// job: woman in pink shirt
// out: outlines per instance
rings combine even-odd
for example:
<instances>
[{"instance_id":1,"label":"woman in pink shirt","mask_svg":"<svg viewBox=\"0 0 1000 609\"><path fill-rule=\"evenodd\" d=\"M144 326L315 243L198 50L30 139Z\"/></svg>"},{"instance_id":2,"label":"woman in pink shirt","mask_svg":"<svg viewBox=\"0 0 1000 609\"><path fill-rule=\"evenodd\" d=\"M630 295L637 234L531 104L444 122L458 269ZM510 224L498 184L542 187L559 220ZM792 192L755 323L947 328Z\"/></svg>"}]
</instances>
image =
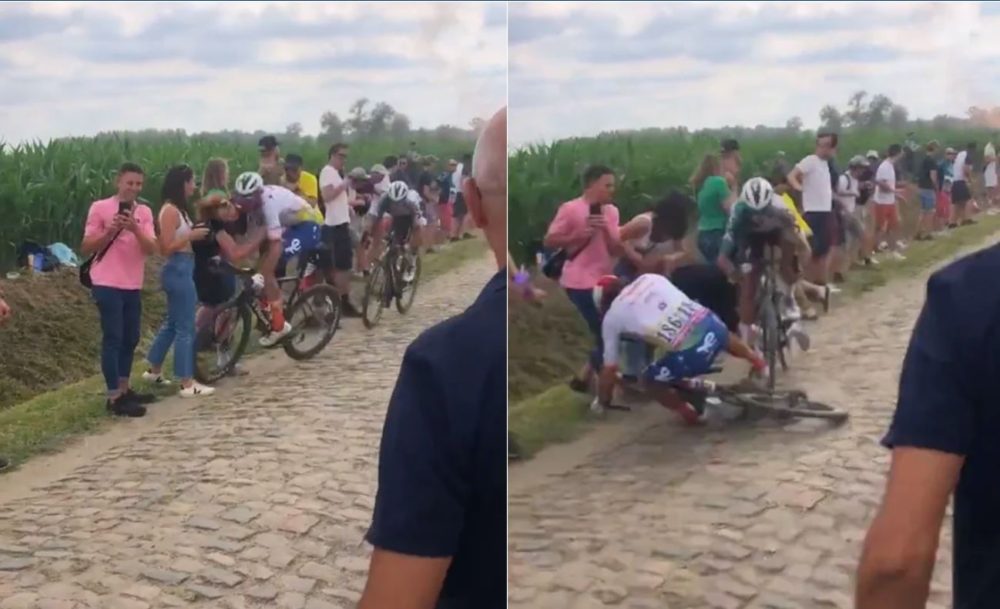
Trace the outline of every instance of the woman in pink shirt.
<instances>
[{"instance_id":1,"label":"woman in pink shirt","mask_svg":"<svg viewBox=\"0 0 1000 609\"><path fill-rule=\"evenodd\" d=\"M614 258L623 252L619 237L619 211L612 201L615 189L615 174L609 167L595 164L586 170L583 177L584 189L582 196L561 205L547 232L544 242L545 247L566 249L568 256L559 282L595 337L595 347L586 363L575 378L569 384L575 391L586 392L591 387L594 370L600 370L603 351L599 313L593 301L593 289L599 278L612 273Z\"/></svg>"},{"instance_id":2,"label":"woman in pink shirt","mask_svg":"<svg viewBox=\"0 0 1000 609\"><path fill-rule=\"evenodd\" d=\"M157 245L151 209L136 200L144 184L144 173L141 167L133 163L124 163L119 170L117 178L117 195L94 202L89 209L81 251L85 254L99 254L91 266L92 295L98 307L102 329L101 367L107 386L107 410L119 416L141 417L147 412L143 405L156 399L151 395L132 392L129 383L134 354L140 338L141 320L141 289L143 285L145 258L156 251Z\"/></svg>"}]
</instances>

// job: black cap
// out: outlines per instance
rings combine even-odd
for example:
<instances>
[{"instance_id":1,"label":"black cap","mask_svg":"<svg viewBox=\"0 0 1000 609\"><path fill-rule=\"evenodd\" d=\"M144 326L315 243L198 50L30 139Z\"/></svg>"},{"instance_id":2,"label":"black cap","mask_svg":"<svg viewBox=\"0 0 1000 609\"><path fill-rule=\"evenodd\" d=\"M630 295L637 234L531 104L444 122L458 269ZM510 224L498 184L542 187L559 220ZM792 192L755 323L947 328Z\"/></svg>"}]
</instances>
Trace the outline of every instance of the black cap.
<instances>
[{"instance_id":1,"label":"black cap","mask_svg":"<svg viewBox=\"0 0 1000 609\"><path fill-rule=\"evenodd\" d=\"M303 158L297 154L292 153L285 155L284 164L285 167L291 167L296 168L301 167L304 163Z\"/></svg>"},{"instance_id":2,"label":"black cap","mask_svg":"<svg viewBox=\"0 0 1000 609\"><path fill-rule=\"evenodd\" d=\"M259 140L258 145L261 150L266 150L268 151L278 147L279 144L274 135L268 135L263 137Z\"/></svg>"},{"instance_id":3,"label":"black cap","mask_svg":"<svg viewBox=\"0 0 1000 609\"><path fill-rule=\"evenodd\" d=\"M721 152L725 153L730 152L739 151L740 147L739 142L735 139L730 138L722 140L721 145Z\"/></svg>"}]
</instances>

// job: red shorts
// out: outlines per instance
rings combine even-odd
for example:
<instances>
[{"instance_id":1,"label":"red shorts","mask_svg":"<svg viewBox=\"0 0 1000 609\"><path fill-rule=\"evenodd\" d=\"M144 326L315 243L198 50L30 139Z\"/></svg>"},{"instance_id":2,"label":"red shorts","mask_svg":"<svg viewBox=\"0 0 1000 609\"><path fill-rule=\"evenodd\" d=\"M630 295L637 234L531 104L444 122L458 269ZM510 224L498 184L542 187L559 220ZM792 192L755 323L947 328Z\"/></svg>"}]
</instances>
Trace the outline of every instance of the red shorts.
<instances>
[{"instance_id":1,"label":"red shorts","mask_svg":"<svg viewBox=\"0 0 1000 609\"><path fill-rule=\"evenodd\" d=\"M935 211L937 217L943 219L950 219L951 209L951 199L950 194L942 191L937 192Z\"/></svg>"},{"instance_id":2,"label":"red shorts","mask_svg":"<svg viewBox=\"0 0 1000 609\"><path fill-rule=\"evenodd\" d=\"M450 234L453 224L453 204L450 200L448 203L438 205L438 216L440 220L440 227L446 232Z\"/></svg>"},{"instance_id":3,"label":"red shorts","mask_svg":"<svg viewBox=\"0 0 1000 609\"><path fill-rule=\"evenodd\" d=\"M876 229L880 231L886 231L898 229L900 221L897 204L887 205L875 204L875 215Z\"/></svg>"}]
</instances>

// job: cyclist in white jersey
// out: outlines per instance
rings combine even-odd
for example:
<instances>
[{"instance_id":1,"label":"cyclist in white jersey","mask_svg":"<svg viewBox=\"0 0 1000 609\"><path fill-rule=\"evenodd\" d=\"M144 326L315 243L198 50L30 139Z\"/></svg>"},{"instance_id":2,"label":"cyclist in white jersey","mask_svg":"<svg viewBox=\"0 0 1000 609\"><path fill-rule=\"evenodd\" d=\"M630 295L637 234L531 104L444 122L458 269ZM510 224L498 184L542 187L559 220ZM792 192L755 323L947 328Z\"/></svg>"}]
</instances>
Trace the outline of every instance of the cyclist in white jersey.
<instances>
[{"instance_id":1,"label":"cyclist in white jersey","mask_svg":"<svg viewBox=\"0 0 1000 609\"><path fill-rule=\"evenodd\" d=\"M617 383L620 357L620 343L623 338L642 341L663 354L640 374L646 391L664 406L679 413L686 422L693 424L703 420L704 414L680 398L670 383L692 379L709 372L719 354L725 351L750 363L753 373L766 376L767 363L735 334L729 332L723 322L710 310L691 299L660 274L644 274L623 289L620 278L611 275L601 278L594 290L595 303L602 314L603 367L599 378L598 403L606 407L610 405L614 388Z\"/></svg>"},{"instance_id":2,"label":"cyclist in white jersey","mask_svg":"<svg viewBox=\"0 0 1000 609\"><path fill-rule=\"evenodd\" d=\"M290 333L293 327L285 320L282 296L276 274L279 264L298 254L316 249L320 240L320 231L313 207L305 200L284 187L273 185L264 185L261 176L254 172L246 172L237 177L235 184L236 198L234 202L241 211L248 213L258 212L262 215L267 231L267 244L258 268L265 281L264 294L268 301L271 319L271 332L260 339L260 345L267 347L273 346Z\"/></svg>"}]
</instances>

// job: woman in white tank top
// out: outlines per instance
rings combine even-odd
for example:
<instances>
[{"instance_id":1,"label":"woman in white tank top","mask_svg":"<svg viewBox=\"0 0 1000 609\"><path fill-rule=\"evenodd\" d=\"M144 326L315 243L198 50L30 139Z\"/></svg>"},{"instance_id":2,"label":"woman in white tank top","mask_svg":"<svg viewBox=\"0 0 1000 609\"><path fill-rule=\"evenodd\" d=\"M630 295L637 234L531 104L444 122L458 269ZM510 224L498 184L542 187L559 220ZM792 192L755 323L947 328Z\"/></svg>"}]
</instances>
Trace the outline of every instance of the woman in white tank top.
<instances>
[{"instance_id":1,"label":"woman in white tank top","mask_svg":"<svg viewBox=\"0 0 1000 609\"><path fill-rule=\"evenodd\" d=\"M167 259L160 273L162 287L166 295L167 315L146 357L150 367L143 375L143 379L161 386L171 384L162 375L162 366L170 347L174 347L174 374L180 381L182 397L194 397L213 394L214 389L197 384L193 379L195 350L194 337L197 296L194 280L194 258L191 242L206 238L209 228L192 226L189 210L193 207L190 201L195 192L194 174L190 167L183 165L171 168L165 177L162 192L163 203L159 216L160 230L159 241L161 252Z\"/></svg>"},{"instance_id":2,"label":"woman in white tank top","mask_svg":"<svg viewBox=\"0 0 1000 609\"><path fill-rule=\"evenodd\" d=\"M680 193L673 191L656 204L653 210L642 213L636 216L621 228L620 235L625 252L616 266L615 273L626 281L631 281L640 274L653 272L668 275L677 267L696 259L693 246L686 242L688 223L688 215L694 207L693 200Z\"/></svg>"}]
</instances>

